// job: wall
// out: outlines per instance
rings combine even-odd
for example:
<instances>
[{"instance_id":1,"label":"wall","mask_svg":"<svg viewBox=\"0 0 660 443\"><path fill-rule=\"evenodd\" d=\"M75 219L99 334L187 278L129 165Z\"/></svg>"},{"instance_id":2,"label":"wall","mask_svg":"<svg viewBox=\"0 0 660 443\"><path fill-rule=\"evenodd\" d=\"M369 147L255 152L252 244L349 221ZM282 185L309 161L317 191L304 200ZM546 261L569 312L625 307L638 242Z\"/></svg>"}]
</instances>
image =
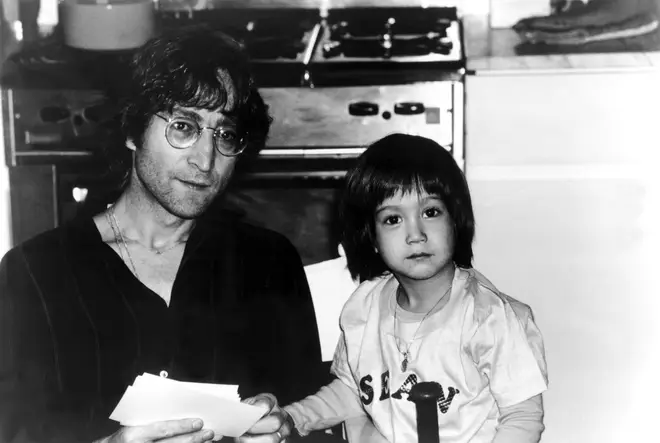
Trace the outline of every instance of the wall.
<instances>
[{"instance_id":1,"label":"wall","mask_svg":"<svg viewBox=\"0 0 660 443\"><path fill-rule=\"evenodd\" d=\"M550 0L490 0L490 25L494 28L509 28L515 24L520 19L532 16L545 16L551 14L551 7Z\"/></svg>"},{"instance_id":2,"label":"wall","mask_svg":"<svg viewBox=\"0 0 660 443\"><path fill-rule=\"evenodd\" d=\"M477 226L474 264L502 290L532 306L545 340L550 380L549 390L544 395L547 427L542 443L656 442L655 401L660 393L657 382L660 296L657 280L660 243L660 154L660 70L565 71L469 77L467 85L467 173L473 196Z\"/></svg>"}]
</instances>

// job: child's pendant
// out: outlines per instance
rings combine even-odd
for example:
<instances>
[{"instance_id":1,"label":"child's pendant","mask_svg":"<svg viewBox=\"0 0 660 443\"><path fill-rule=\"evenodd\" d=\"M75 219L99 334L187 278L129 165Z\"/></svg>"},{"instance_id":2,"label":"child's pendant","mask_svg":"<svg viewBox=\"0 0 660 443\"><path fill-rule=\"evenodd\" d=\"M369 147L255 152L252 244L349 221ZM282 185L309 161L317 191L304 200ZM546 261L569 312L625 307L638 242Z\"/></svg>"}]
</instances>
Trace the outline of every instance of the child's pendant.
<instances>
[{"instance_id":1,"label":"child's pendant","mask_svg":"<svg viewBox=\"0 0 660 443\"><path fill-rule=\"evenodd\" d=\"M409 352L405 352L404 354L403 352L403 360L401 364L401 370L402 372L406 372L407 371L408 363Z\"/></svg>"}]
</instances>

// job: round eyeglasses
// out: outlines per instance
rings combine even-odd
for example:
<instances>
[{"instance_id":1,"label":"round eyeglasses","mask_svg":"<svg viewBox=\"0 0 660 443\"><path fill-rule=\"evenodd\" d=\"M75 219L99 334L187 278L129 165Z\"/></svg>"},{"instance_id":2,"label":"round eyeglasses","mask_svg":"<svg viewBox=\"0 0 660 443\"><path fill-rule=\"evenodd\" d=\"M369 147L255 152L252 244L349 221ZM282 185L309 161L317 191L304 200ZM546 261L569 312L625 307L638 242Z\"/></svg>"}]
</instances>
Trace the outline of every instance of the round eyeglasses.
<instances>
[{"instance_id":1,"label":"round eyeglasses","mask_svg":"<svg viewBox=\"0 0 660 443\"><path fill-rule=\"evenodd\" d=\"M247 137L239 132L236 128L231 126L207 127L200 127L196 121L190 118L178 116L172 116L168 118L157 113L155 115L167 122L165 129L165 136L169 144L176 149L187 149L194 145L200 138L203 130L209 129L213 131L213 141L215 149L223 156L232 157L240 154L247 148Z\"/></svg>"}]
</instances>

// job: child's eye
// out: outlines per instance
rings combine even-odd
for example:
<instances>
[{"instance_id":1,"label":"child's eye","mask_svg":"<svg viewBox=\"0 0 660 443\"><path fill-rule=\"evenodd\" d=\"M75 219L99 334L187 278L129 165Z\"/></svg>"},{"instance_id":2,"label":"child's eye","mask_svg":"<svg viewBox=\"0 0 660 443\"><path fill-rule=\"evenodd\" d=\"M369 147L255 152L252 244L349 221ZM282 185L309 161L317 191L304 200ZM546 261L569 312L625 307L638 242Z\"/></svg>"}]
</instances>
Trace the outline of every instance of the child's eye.
<instances>
[{"instance_id":1,"label":"child's eye","mask_svg":"<svg viewBox=\"0 0 660 443\"><path fill-rule=\"evenodd\" d=\"M395 215L392 215L388 216L383 219L383 223L387 225L392 225L396 224L400 221L400 217Z\"/></svg>"},{"instance_id":2,"label":"child's eye","mask_svg":"<svg viewBox=\"0 0 660 443\"><path fill-rule=\"evenodd\" d=\"M428 208L423 211L424 216L429 217L427 218L432 218L440 216L442 212L439 208L433 207L429 208Z\"/></svg>"}]
</instances>

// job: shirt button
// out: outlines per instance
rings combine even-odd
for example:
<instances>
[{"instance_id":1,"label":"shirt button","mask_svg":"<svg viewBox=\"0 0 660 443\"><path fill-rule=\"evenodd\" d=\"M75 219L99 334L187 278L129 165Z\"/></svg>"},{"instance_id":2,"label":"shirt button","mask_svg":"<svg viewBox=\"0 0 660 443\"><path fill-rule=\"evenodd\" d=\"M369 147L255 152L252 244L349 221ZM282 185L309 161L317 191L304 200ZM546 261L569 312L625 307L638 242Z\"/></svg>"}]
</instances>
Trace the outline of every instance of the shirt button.
<instances>
[{"instance_id":1,"label":"shirt button","mask_svg":"<svg viewBox=\"0 0 660 443\"><path fill-rule=\"evenodd\" d=\"M161 377L166 378L168 377L168 372L165 370L161 370L159 374Z\"/></svg>"}]
</instances>

